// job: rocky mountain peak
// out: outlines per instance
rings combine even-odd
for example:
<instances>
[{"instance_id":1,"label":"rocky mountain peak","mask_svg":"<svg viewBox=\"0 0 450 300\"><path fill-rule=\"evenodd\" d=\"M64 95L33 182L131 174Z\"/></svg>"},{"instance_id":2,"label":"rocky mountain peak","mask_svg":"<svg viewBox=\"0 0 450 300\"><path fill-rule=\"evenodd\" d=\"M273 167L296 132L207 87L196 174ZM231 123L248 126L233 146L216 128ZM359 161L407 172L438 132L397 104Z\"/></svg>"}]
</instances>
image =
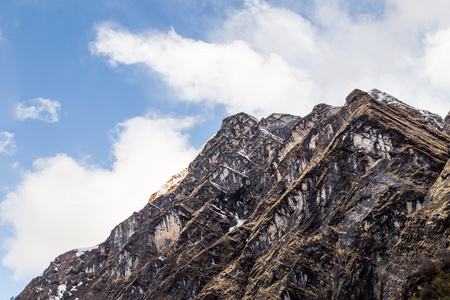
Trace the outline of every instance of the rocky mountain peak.
<instances>
[{"instance_id":1,"label":"rocky mountain peak","mask_svg":"<svg viewBox=\"0 0 450 300\"><path fill-rule=\"evenodd\" d=\"M397 106L410 107L409 105L401 101L389 94L385 92L383 92L377 89L373 89L368 92L369 96L370 95L375 99L383 103Z\"/></svg>"},{"instance_id":2,"label":"rocky mountain peak","mask_svg":"<svg viewBox=\"0 0 450 300\"><path fill-rule=\"evenodd\" d=\"M242 112L228 117L223 120L221 128L219 133L224 134L230 134L233 136L237 136L242 134L246 134L252 127L258 123L258 120L254 117Z\"/></svg>"},{"instance_id":3,"label":"rocky mountain peak","mask_svg":"<svg viewBox=\"0 0 450 300\"><path fill-rule=\"evenodd\" d=\"M357 102L362 100L360 99L374 99L371 97L366 97L370 95L366 92L358 89L354 89L346 98L346 103L347 103L351 104Z\"/></svg>"},{"instance_id":4,"label":"rocky mountain peak","mask_svg":"<svg viewBox=\"0 0 450 300\"><path fill-rule=\"evenodd\" d=\"M388 299L416 297L417 291L406 279L426 261L435 261L439 254L450 248L450 229L449 152L450 136L439 126L448 124L448 117L440 123L438 116L412 107L383 92L353 90L342 108L320 104L304 117L275 113L259 120L242 112L225 119L220 130L208 141L188 168L170 180L159 193L155 193L145 207L114 228L109 238L95 248L70 251L56 258L40 277L34 278L17 299L274 299Z\"/></svg>"},{"instance_id":5,"label":"rocky mountain peak","mask_svg":"<svg viewBox=\"0 0 450 300\"><path fill-rule=\"evenodd\" d=\"M428 125L440 131L444 131L445 127L444 121L440 115L424 110L417 109L405 103L390 95L385 92L382 92L376 89L372 89L372 90L368 92L373 98L381 102L389 105L401 107L402 108L408 110L418 117L422 119Z\"/></svg>"},{"instance_id":6,"label":"rocky mountain peak","mask_svg":"<svg viewBox=\"0 0 450 300\"><path fill-rule=\"evenodd\" d=\"M269 117L261 119L258 124L259 129L266 131L270 133L283 139L287 139L293 128L301 119L301 117L287 114L272 113Z\"/></svg>"},{"instance_id":7,"label":"rocky mountain peak","mask_svg":"<svg viewBox=\"0 0 450 300\"><path fill-rule=\"evenodd\" d=\"M331 106L327 104L322 103L315 105L313 108L312 113L318 113L327 109L331 108Z\"/></svg>"}]
</instances>

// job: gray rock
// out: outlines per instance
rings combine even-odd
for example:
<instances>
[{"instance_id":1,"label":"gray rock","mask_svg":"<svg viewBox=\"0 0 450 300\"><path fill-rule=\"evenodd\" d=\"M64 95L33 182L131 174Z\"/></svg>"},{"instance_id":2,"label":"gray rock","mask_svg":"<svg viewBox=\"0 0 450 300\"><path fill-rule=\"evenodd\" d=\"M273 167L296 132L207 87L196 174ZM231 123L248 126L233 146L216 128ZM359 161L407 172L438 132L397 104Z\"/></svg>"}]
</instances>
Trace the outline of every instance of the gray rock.
<instances>
[{"instance_id":1,"label":"gray rock","mask_svg":"<svg viewBox=\"0 0 450 300\"><path fill-rule=\"evenodd\" d=\"M415 109L377 90L366 93L356 89L348 96L345 106L333 107L323 104L317 105L310 114L302 118L285 114L274 114L259 121L253 117L242 113L226 118L220 130L204 146L198 156L184 172L174 177L159 193L155 193L144 208L114 228L106 241L92 249L70 251L56 258L40 277L34 278L17 299L46 299L60 294L66 299L389 299L400 296L408 275L425 260L434 260L438 252L449 248L450 201L448 150L450 139L439 116Z\"/></svg>"}]
</instances>

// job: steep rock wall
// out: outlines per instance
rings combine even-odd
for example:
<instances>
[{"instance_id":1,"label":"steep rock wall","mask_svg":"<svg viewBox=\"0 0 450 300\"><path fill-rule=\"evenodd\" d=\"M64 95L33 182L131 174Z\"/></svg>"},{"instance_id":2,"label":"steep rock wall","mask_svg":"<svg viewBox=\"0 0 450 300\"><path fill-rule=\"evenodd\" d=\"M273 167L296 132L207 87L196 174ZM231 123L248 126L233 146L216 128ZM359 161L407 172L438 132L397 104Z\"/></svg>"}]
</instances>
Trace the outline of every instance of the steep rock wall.
<instances>
[{"instance_id":1,"label":"steep rock wall","mask_svg":"<svg viewBox=\"0 0 450 300\"><path fill-rule=\"evenodd\" d=\"M71 251L57 258L44 273L29 284L17 299L47 299L61 294L67 299L388 299L399 297L407 275L427 259L450 246L448 237L449 183L447 119L411 107L393 97L376 90L366 93L355 89L348 97L344 106L335 108L321 103L306 117L274 114L260 121L243 113L225 119L220 130L205 144L200 153L183 174L175 178L159 193L154 194L147 205L115 228L105 242L88 251Z\"/></svg>"}]
</instances>

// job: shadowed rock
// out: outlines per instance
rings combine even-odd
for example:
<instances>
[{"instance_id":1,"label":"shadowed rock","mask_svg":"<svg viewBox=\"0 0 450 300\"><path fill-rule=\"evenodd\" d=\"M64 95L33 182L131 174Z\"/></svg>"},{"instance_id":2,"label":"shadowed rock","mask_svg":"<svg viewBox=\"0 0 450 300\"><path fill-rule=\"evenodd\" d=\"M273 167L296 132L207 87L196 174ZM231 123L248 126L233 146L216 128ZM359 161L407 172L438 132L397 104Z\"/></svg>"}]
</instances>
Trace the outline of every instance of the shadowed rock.
<instances>
[{"instance_id":1,"label":"shadowed rock","mask_svg":"<svg viewBox=\"0 0 450 300\"><path fill-rule=\"evenodd\" d=\"M433 260L438 252L449 248L450 200L448 115L443 121L440 116L414 108L383 92L354 90L347 98L344 106L338 108L319 103L306 117L275 113L260 120L243 113L226 118L217 134L209 140L186 170L173 178L159 193L155 193L145 207L112 230L110 237L96 248L82 251L72 250L58 257L40 277L34 278L17 299L46 299L60 295L67 299L388 299L400 297L408 275L425 260Z\"/></svg>"}]
</instances>

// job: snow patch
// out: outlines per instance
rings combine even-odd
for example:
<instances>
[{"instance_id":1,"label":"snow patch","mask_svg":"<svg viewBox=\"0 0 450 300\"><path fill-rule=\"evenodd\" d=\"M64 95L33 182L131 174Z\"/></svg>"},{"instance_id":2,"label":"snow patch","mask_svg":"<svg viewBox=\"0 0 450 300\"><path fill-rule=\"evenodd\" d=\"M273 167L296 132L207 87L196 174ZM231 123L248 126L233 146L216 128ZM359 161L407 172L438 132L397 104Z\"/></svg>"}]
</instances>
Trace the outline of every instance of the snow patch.
<instances>
[{"instance_id":1,"label":"snow patch","mask_svg":"<svg viewBox=\"0 0 450 300\"><path fill-rule=\"evenodd\" d=\"M210 183L217 188L225 192L229 192L228 189L227 189L216 183L211 181L210 179L209 181Z\"/></svg>"},{"instance_id":2,"label":"snow patch","mask_svg":"<svg viewBox=\"0 0 450 300\"><path fill-rule=\"evenodd\" d=\"M210 204L217 210L217 213L221 215L222 218L226 218L226 212L225 212L215 205L214 204Z\"/></svg>"},{"instance_id":3,"label":"snow patch","mask_svg":"<svg viewBox=\"0 0 450 300\"><path fill-rule=\"evenodd\" d=\"M408 107L414 109L414 108L399 100L389 94L385 92L383 92L377 89L373 89L368 92L369 95L380 102L391 105L398 106L403 106Z\"/></svg>"},{"instance_id":4,"label":"snow patch","mask_svg":"<svg viewBox=\"0 0 450 300\"><path fill-rule=\"evenodd\" d=\"M238 215L236 214L238 213L234 214L234 217L237 223L236 224L236 225L229 228L229 232L230 232L235 229L239 227L245 223L246 219L240 219Z\"/></svg>"},{"instance_id":5,"label":"snow patch","mask_svg":"<svg viewBox=\"0 0 450 300\"><path fill-rule=\"evenodd\" d=\"M227 169L244 177L248 178L248 176L230 167L225 165L220 165Z\"/></svg>"},{"instance_id":6,"label":"snow patch","mask_svg":"<svg viewBox=\"0 0 450 300\"><path fill-rule=\"evenodd\" d=\"M99 245L96 245L96 246L84 248L78 249L76 249L77 253L76 251L76 256L79 257L86 252L88 252L95 249L98 249Z\"/></svg>"},{"instance_id":7,"label":"snow patch","mask_svg":"<svg viewBox=\"0 0 450 300\"><path fill-rule=\"evenodd\" d=\"M241 149L236 153L243 157L247 159L248 161L252 162L246 153L244 149Z\"/></svg>"},{"instance_id":8,"label":"snow patch","mask_svg":"<svg viewBox=\"0 0 450 300\"><path fill-rule=\"evenodd\" d=\"M390 105L402 107L407 108L413 111L415 115L421 118L439 130L442 131L444 127L443 119L438 115L425 110L417 109L401 101L385 92L376 89L372 89L372 90L368 92L369 95L380 102Z\"/></svg>"},{"instance_id":9,"label":"snow patch","mask_svg":"<svg viewBox=\"0 0 450 300\"><path fill-rule=\"evenodd\" d=\"M57 294L53 296L50 296L51 290L49 290L49 299L52 300L63 300L63 296L67 289L67 288L66 284L60 284L58 287L56 292Z\"/></svg>"},{"instance_id":10,"label":"snow patch","mask_svg":"<svg viewBox=\"0 0 450 300\"><path fill-rule=\"evenodd\" d=\"M81 280L77 285L72 287L70 291L70 292L74 292L77 291L77 288L82 285L83 285L83 283Z\"/></svg>"},{"instance_id":11,"label":"snow patch","mask_svg":"<svg viewBox=\"0 0 450 300\"><path fill-rule=\"evenodd\" d=\"M282 142L283 140L283 139L271 133L265 129L264 128L260 128L261 132L265 135L271 136L273 138L278 141Z\"/></svg>"},{"instance_id":12,"label":"snow patch","mask_svg":"<svg viewBox=\"0 0 450 300\"><path fill-rule=\"evenodd\" d=\"M42 285L38 287L36 287L36 293L38 293L44 290L44 287L43 289Z\"/></svg>"}]
</instances>

